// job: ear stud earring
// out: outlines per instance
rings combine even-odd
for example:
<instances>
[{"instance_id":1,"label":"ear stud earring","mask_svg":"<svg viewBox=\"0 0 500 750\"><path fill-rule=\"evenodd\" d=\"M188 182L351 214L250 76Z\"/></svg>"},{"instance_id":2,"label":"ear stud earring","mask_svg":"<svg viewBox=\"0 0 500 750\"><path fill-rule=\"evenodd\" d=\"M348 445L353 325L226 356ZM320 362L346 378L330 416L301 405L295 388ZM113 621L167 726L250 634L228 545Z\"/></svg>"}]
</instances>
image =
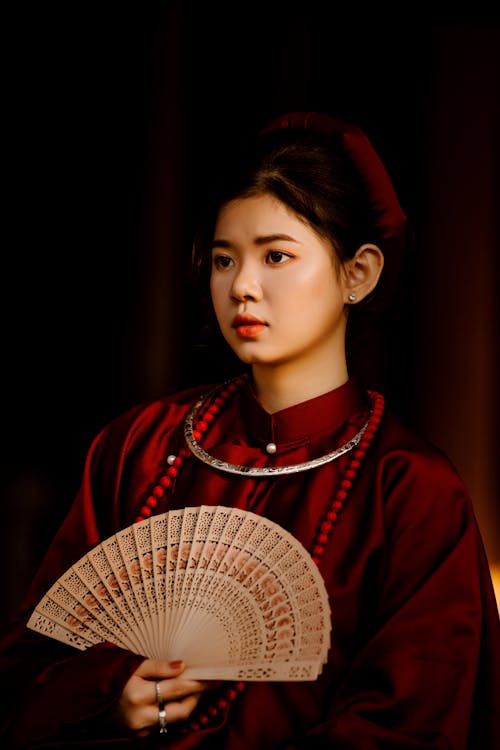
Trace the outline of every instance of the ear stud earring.
<instances>
[{"instance_id":1,"label":"ear stud earring","mask_svg":"<svg viewBox=\"0 0 500 750\"><path fill-rule=\"evenodd\" d=\"M353 302L355 302L356 298L356 294L352 293L348 295L348 301L352 303Z\"/></svg>"}]
</instances>

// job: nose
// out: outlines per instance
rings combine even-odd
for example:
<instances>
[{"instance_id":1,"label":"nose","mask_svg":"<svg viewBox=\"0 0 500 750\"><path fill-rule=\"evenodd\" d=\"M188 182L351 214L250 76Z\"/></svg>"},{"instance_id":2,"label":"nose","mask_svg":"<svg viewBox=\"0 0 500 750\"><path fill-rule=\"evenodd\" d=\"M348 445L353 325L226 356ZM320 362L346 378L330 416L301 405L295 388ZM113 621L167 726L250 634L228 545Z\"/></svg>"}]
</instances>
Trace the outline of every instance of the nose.
<instances>
[{"instance_id":1,"label":"nose","mask_svg":"<svg viewBox=\"0 0 500 750\"><path fill-rule=\"evenodd\" d=\"M260 300L262 296L262 291L257 272L253 265L248 263L244 263L238 268L233 277L231 287L231 298L236 301Z\"/></svg>"}]
</instances>

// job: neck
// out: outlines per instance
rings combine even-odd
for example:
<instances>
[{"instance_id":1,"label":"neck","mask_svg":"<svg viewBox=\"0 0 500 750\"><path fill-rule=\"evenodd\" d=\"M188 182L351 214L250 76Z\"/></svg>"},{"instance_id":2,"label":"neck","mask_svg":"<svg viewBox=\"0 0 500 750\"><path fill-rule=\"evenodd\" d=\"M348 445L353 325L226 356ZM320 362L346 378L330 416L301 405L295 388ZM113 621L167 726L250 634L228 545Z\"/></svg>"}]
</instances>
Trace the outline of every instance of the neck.
<instances>
[{"instance_id":1,"label":"neck","mask_svg":"<svg viewBox=\"0 0 500 750\"><path fill-rule=\"evenodd\" d=\"M344 384L349 379L345 360L331 362L329 366L303 368L297 369L296 365L290 366L285 365L269 367L262 365L253 365L252 370L253 385L256 397L265 410L270 414L324 394Z\"/></svg>"}]
</instances>

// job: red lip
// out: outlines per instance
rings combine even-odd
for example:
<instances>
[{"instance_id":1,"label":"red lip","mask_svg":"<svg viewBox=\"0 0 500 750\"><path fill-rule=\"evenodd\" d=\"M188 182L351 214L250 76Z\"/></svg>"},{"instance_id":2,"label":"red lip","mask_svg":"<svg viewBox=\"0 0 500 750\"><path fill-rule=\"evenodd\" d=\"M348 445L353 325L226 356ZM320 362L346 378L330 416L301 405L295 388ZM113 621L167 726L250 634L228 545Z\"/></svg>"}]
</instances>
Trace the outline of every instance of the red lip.
<instances>
[{"instance_id":1,"label":"red lip","mask_svg":"<svg viewBox=\"0 0 500 750\"><path fill-rule=\"evenodd\" d=\"M247 315L236 315L231 324L240 338L247 339L251 339L256 337L263 331L267 324L255 317Z\"/></svg>"},{"instance_id":2,"label":"red lip","mask_svg":"<svg viewBox=\"0 0 500 750\"><path fill-rule=\"evenodd\" d=\"M267 325L259 319L249 315L237 315L233 320L231 325L234 329L243 326L251 326L253 325L258 326L262 326Z\"/></svg>"}]
</instances>

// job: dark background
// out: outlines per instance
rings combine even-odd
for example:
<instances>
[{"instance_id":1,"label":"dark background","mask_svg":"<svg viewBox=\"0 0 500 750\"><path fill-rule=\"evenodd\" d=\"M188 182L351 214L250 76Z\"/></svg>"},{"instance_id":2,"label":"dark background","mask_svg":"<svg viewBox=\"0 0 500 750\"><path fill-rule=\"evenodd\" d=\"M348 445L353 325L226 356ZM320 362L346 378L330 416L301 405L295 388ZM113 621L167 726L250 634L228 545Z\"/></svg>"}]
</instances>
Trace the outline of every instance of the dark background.
<instances>
[{"instance_id":1,"label":"dark background","mask_svg":"<svg viewBox=\"0 0 500 750\"><path fill-rule=\"evenodd\" d=\"M373 386L381 387L402 417L449 453L471 489L491 562L499 561L498 403L499 97L500 25L490 12L437 17L405 5L405 17L382 11L340 12L336 4L307 2L299 11L288 4L158 3L23 5L4 14L4 212L2 294L3 445L1 474L2 550L5 581L0 616L8 615L20 600L50 538L74 496L88 443L107 421L131 405L197 382L223 377L224 361L210 359L199 346L195 325L198 303L187 282L190 233L196 210L210 184L210 174L241 140L282 111L318 109L353 120L364 128L386 164L416 233L401 289L401 304L373 351Z\"/></svg>"}]
</instances>

